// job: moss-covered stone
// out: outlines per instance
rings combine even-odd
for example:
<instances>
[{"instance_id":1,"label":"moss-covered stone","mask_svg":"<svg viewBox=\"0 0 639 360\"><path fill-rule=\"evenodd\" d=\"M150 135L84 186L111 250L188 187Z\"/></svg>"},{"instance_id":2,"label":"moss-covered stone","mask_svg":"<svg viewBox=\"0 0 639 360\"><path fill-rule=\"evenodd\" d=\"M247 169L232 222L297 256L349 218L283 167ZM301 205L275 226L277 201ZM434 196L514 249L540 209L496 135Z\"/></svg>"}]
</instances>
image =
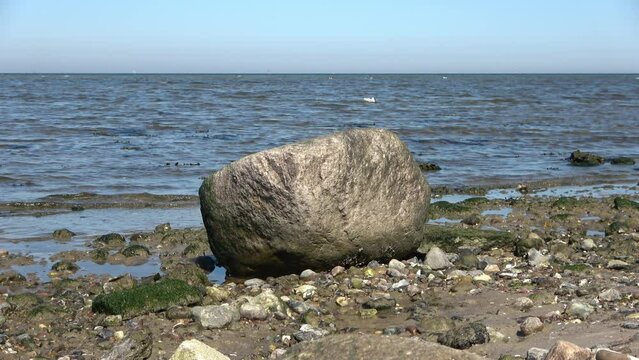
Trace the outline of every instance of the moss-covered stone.
<instances>
[{"instance_id":1,"label":"moss-covered stone","mask_svg":"<svg viewBox=\"0 0 639 360\"><path fill-rule=\"evenodd\" d=\"M604 163L604 158L598 155L586 152L582 152L579 150L572 152L569 159L570 163L574 166L595 166L600 165Z\"/></svg>"},{"instance_id":2,"label":"moss-covered stone","mask_svg":"<svg viewBox=\"0 0 639 360\"><path fill-rule=\"evenodd\" d=\"M610 159L610 163L614 165L633 165L635 164L635 160L629 157L616 157Z\"/></svg>"},{"instance_id":3,"label":"moss-covered stone","mask_svg":"<svg viewBox=\"0 0 639 360\"><path fill-rule=\"evenodd\" d=\"M614 198L614 208L618 210L625 209L635 209L639 210L639 202L634 201L627 199L619 197Z\"/></svg>"},{"instance_id":4,"label":"moss-covered stone","mask_svg":"<svg viewBox=\"0 0 639 360\"><path fill-rule=\"evenodd\" d=\"M61 229L57 229L52 233L52 237L57 240L68 240L72 238L72 237L76 235L75 233L65 228Z\"/></svg>"},{"instance_id":5,"label":"moss-covered stone","mask_svg":"<svg viewBox=\"0 0 639 360\"><path fill-rule=\"evenodd\" d=\"M123 236L119 234L115 233L111 233L100 236L92 242L94 246L100 248L104 248L115 249L120 248L124 246L126 242Z\"/></svg>"},{"instance_id":6,"label":"moss-covered stone","mask_svg":"<svg viewBox=\"0 0 639 360\"><path fill-rule=\"evenodd\" d=\"M0 274L0 285L6 285L21 284L25 282L26 282L26 278L22 275L12 270L8 270L1 273Z\"/></svg>"},{"instance_id":7,"label":"moss-covered stone","mask_svg":"<svg viewBox=\"0 0 639 360\"><path fill-rule=\"evenodd\" d=\"M441 167L438 165L434 163L419 163L419 167L421 171L437 171L441 170Z\"/></svg>"},{"instance_id":8,"label":"moss-covered stone","mask_svg":"<svg viewBox=\"0 0 639 360\"><path fill-rule=\"evenodd\" d=\"M418 251L425 254L432 245L436 245L446 252L456 252L458 247L463 245L476 246L486 249L494 247L513 246L515 242L515 237L512 233L501 231L485 230L465 228L454 226L425 225L424 238L422 245Z\"/></svg>"},{"instance_id":9,"label":"moss-covered stone","mask_svg":"<svg viewBox=\"0 0 639 360\"><path fill-rule=\"evenodd\" d=\"M453 213L464 212L472 209L468 206L463 204L457 203L451 203L447 201L439 201L431 204L430 207L429 212L438 213Z\"/></svg>"},{"instance_id":10,"label":"moss-covered stone","mask_svg":"<svg viewBox=\"0 0 639 360\"><path fill-rule=\"evenodd\" d=\"M464 200L461 202L462 204L471 206L474 205L485 204L490 202L487 198L483 197L473 197Z\"/></svg>"},{"instance_id":11,"label":"moss-covered stone","mask_svg":"<svg viewBox=\"0 0 639 360\"><path fill-rule=\"evenodd\" d=\"M605 231L605 235L608 236L623 232L624 231L628 228L627 224L622 222L617 221L613 221L611 224L606 227Z\"/></svg>"},{"instance_id":12,"label":"moss-covered stone","mask_svg":"<svg viewBox=\"0 0 639 360\"><path fill-rule=\"evenodd\" d=\"M122 250L121 249L121 254L125 256L126 257L146 257L150 255L151 255L151 253L147 247L142 245L137 244L133 244L126 247Z\"/></svg>"},{"instance_id":13,"label":"moss-covered stone","mask_svg":"<svg viewBox=\"0 0 639 360\"><path fill-rule=\"evenodd\" d=\"M75 263L68 261L59 261L54 264L51 269L52 271L61 272L75 272L79 270L79 268Z\"/></svg>"},{"instance_id":14,"label":"moss-covered stone","mask_svg":"<svg viewBox=\"0 0 639 360\"><path fill-rule=\"evenodd\" d=\"M203 269L192 263L175 263L177 264L172 264L166 267L164 271L166 278L171 279L178 279L184 281L188 284L194 286L208 286L210 283L208 279L207 274Z\"/></svg>"},{"instance_id":15,"label":"moss-covered stone","mask_svg":"<svg viewBox=\"0 0 639 360\"><path fill-rule=\"evenodd\" d=\"M210 251L210 248L208 244L198 243L194 243L186 246L181 254L186 257L193 257L200 256L204 254L208 251Z\"/></svg>"},{"instance_id":16,"label":"moss-covered stone","mask_svg":"<svg viewBox=\"0 0 639 360\"><path fill-rule=\"evenodd\" d=\"M92 311L96 313L102 313L110 315L121 315L126 319L148 313L165 310L172 306L185 306L199 303L202 299L202 295L199 289L189 285L184 281L173 279L166 279L152 284L142 285L134 288L107 294L98 295L94 300L92 306Z\"/></svg>"},{"instance_id":17,"label":"moss-covered stone","mask_svg":"<svg viewBox=\"0 0 639 360\"><path fill-rule=\"evenodd\" d=\"M91 250L90 256L91 254L91 259L96 263L100 264L104 264L107 260L109 255L108 251L104 249L96 249L92 251Z\"/></svg>"}]
</instances>

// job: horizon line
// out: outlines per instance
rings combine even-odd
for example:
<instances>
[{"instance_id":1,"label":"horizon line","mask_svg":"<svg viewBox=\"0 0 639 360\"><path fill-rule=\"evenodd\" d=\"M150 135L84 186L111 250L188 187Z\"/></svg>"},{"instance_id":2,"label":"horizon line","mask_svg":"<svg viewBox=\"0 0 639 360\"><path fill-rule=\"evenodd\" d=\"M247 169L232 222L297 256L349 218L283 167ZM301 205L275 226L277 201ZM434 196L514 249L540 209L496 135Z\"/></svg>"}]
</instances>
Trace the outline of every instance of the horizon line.
<instances>
[{"instance_id":1,"label":"horizon line","mask_svg":"<svg viewBox=\"0 0 639 360\"><path fill-rule=\"evenodd\" d=\"M639 72L0 72L0 75L639 75Z\"/></svg>"}]
</instances>

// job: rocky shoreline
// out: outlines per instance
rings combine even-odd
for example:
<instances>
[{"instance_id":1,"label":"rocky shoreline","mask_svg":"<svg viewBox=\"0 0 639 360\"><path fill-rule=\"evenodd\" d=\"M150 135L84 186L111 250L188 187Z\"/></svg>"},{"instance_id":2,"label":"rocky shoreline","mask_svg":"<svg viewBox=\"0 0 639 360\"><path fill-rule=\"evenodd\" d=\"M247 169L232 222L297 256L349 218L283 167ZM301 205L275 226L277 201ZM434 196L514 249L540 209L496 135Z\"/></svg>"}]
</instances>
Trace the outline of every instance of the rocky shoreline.
<instances>
[{"instance_id":1,"label":"rocky shoreline","mask_svg":"<svg viewBox=\"0 0 639 360\"><path fill-rule=\"evenodd\" d=\"M478 196L458 202L435 201L429 210L430 223L424 234L425 241L412 259L395 259L381 265L375 261L318 273L311 271L263 279L228 279L222 284L213 284L206 275L215 267L204 229L173 229L162 223L154 231L126 235L106 234L91 241L90 250L60 252L51 257L54 264L47 282L11 271L9 267L34 261L27 255L0 251L0 267L0 358L23 359L137 359L142 358L169 359L184 340L196 339L233 359L287 358L314 351L313 340L335 341L358 350L367 340L366 335L391 340L387 348L408 359L404 352L419 348L424 342L441 344L490 359L511 358L548 359L545 353L561 339L584 347L574 351L601 359L625 359L625 355L586 350L607 348L625 354L639 355L639 293L637 273L639 238L639 204L631 197L584 198L566 197L535 197L524 195L518 199L492 200ZM156 256L161 263L161 274L144 278L89 275L76 276L79 261L137 266ZM59 242L73 235L59 231Z\"/></svg>"}]
</instances>

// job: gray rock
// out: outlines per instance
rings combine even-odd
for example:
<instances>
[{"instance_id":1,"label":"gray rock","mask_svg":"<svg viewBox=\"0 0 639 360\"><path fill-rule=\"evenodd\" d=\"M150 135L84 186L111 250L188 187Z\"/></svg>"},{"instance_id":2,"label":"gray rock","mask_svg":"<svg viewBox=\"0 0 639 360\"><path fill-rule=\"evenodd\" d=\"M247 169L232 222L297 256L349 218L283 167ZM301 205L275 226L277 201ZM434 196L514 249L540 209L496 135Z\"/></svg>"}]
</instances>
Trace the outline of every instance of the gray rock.
<instances>
[{"instance_id":1,"label":"gray rock","mask_svg":"<svg viewBox=\"0 0 639 360\"><path fill-rule=\"evenodd\" d=\"M151 333L148 329L144 331L136 331L119 343L115 345L111 351L105 356L100 359L104 360L131 360L146 359L150 357L152 353L152 349L153 341Z\"/></svg>"},{"instance_id":2,"label":"gray rock","mask_svg":"<svg viewBox=\"0 0 639 360\"><path fill-rule=\"evenodd\" d=\"M581 249L584 250L588 251L591 250L596 247L596 245L593 239L587 238L581 242Z\"/></svg>"},{"instance_id":3,"label":"gray rock","mask_svg":"<svg viewBox=\"0 0 639 360\"><path fill-rule=\"evenodd\" d=\"M395 259L391 259L389 263L388 264L388 268L391 269L395 269L401 271L405 269L406 265L400 261L399 261Z\"/></svg>"},{"instance_id":4,"label":"gray rock","mask_svg":"<svg viewBox=\"0 0 639 360\"><path fill-rule=\"evenodd\" d=\"M619 260L613 259L608 262L607 267L609 269L620 270L627 269L630 265L627 263L621 260Z\"/></svg>"},{"instance_id":5,"label":"gray rock","mask_svg":"<svg viewBox=\"0 0 639 360\"><path fill-rule=\"evenodd\" d=\"M260 287L266 284L267 283L263 280L258 278L253 278L245 281L244 280L244 285L248 287Z\"/></svg>"},{"instance_id":6,"label":"gray rock","mask_svg":"<svg viewBox=\"0 0 639 360\"><path fill-rule=\"evenodd\" d=\"M621 299L621 294L618 290L613 288L614 289L608 289L604 291L601 292L598 297L600 301L605 301L610 302L617 301Z\"/></svg>"},{"instance_id":7,"label":"gray rock","mask_svg":"<svg viewBox=\"0 0 639 360\"><path fill-rule=\"evenodd\" d=\"M410 285L410 283L405 279L403 279L391 285L391 287L392 290L398 290L406 287Z\"/></svg>"},{"instance_id":8,"label":"gray rock","mask_svg":"<svg viewBox=\"0 0 639 360\"><path fill-rule=\"evenodd\" d=\"M314 271L310 269L307 269L303 271L302 272L300 275L300 279L302 279L304 280L312 278L318 276L318 274Z\"/></svg>"},{"instance_id":9,"label":"gray rock","mask_svg":"<svg viewBox=\"0 0 639 360\"><path fill-rule=\"evenodd\" d=\"M68 240L72 238L72 237L76 235L75 233L65 228L61 229L57 229L52 233L52 237L57 240Z\"/></svg>"},{"instance_id":10,"label":"gray rock","mask_svg":"<svg viewBox=\"0 0 639 360\"><path fill-rule=\"evenodd\" d=\"M482 360L486 358L469 352L457 350L434 343L421 340L415 337L409 338L394 336L381 336L366 334L339 334L325 337L315 341L301 343L291 347L284 356L284 360L330 360L343 359L394 360L417 359L444 359L467 360Z\"/></svg>"},{"instance_id":11,"label":"gray rock","mask_svg":"<svg viewBox=\"0 0 639 360\"><path fill-rule=\"evenodd\" d=\"M585 320L589 315L593 313L595 309L591 305L583 303L577 302L572 302L566 310L566 314L572 317L582 319L580 320Z\"/></svg>"},{"instance_id":12,"label":"gray rock","mask_svg":"<svg viewBox=\"0 0 639 360\"><path fill-rule=\"evenodd\" d=\"M233 322L240 319L240 314L238 309L227 304L222 305L198 306L192 308L192 314L195 320L203 327L210 329L217 329L222 328Z\"/></svg>"},{"instance_id":13,"label":"gray rock","mask_svg":"<svg viewBox=\"0 0 639 360\"><path fill-rule=\"evenodd\" d=\"M391 297L376 297L378 298L373 298L365 302L363 305L364 308L370 308L375 309L379 311L380 310L394 309L396 305L396 300Z\"/></svg>"},{"instance_id":14,"label":"gray rock","mask_svg":"<svg viewBox=\"0 0 639 360\"><path fill-rule=\"evenodd\" d=\"M250 155L226 166L206 179L200 189L201 210L213 252L220 263L228 268L231 274L242 275L254 273L267 274L297 273L305 269L329 269L337 264L350 265L375 259L384 260L406 257L414 253L420 244L430 197L429 187L406 145L393 133L379 129L355 129Z\"/></svg>"},{"instance_id":15,"label":"gray rock","mask_svg":"<svg viewBox=\"0 0 639 360\"><path fill-rule=\"evenodd\" d=\"M458 349L465 349L469 348L473 345L486 343L490 341L490 337L487 329L485 325L476 321L475 323L466 324L454 329L450 330L439 336L437 340L440 344Z\"/></svg>"},{"instance_id":16,"label":"gray rock","mask_svg":"<svg viewBox=\"0 0 639 360\"><path fill-rule=\"evenodd\" d=\"M246 303L241 305L239 311L241 317L246 319L253 320L263 320L267 319L269 315L269 310L264 307L256 304Z\"/></svg>"},{"instance_id":17,"label":"gray rock","mask_svg":"<svg viewBox=\"0 0 639 360\"><path fill-rule=\"evenodd\" d=\"M540 348L533 347L533 348L528 349L526 356L526 360L544 360L548 352L548 350Z\"/></svg>"},{"instance_id":18,"label":"gray rock","mask_svg":"<svg viewBox=\"0 0 639 360\"><path fill-rule=\"evenodd\" d=\"M182 342L178 347L170 359L171 360L230 360L230 358L211 347L195 339L191 339Z\"/></svg>"},{"instance_id":19,"label":"gray rock","mask_svg":"<svg viewBox=\"0 0 639 360\"><path fill-rule=\"evenodd\" d=\"M437 246L433 246L426 255L425 264L429 266L431 269L436 270L445 269L452 266L452 263L448 259L447 255Z\"/></svg>"},{"instance_id":20,"label":"gray rock","mask_svg":"<svg viewBox=\"0 0 639 360\"><path fill-rule=\"evenodd\" d=\"M520 330L522 335L524 336L528 336L534 333L538 332L542 330L544 326L543 322L537 317L528 317L521 323Z\"/></svg>"},{"instance_id":21,"label":"gray rock","mask_svg":"<svg viewBox=\"0 0 639 360\"><path fill-rule=\"evenodd\" d=\"M544 265L548 265L550 258L549 256L545 256L540 252L536 249L532 248L527 252L528 260L529 265L535 267Z\"/></svg>"}]
</instances>

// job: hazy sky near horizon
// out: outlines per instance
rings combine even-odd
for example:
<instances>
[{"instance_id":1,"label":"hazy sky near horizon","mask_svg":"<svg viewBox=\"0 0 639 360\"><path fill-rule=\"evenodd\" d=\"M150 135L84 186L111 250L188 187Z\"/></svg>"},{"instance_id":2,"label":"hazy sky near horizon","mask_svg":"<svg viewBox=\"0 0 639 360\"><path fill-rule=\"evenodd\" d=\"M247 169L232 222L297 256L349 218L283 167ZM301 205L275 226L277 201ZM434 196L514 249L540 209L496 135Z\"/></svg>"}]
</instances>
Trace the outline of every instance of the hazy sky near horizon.
<instances>
[{"instance_id":1,"label":"hazy sky near horizon","mask_svg":"<svg viewBox=\"0 0 639 360\"><path fill-rule=\"evenodd\" d=\"M230 0L226 1L104 0L0 0L0 72L284 72L437 72L639 72L639 0L406 0L402 1L344 0L303 1L299 0Z\"/></svg>"}]
</instances>

